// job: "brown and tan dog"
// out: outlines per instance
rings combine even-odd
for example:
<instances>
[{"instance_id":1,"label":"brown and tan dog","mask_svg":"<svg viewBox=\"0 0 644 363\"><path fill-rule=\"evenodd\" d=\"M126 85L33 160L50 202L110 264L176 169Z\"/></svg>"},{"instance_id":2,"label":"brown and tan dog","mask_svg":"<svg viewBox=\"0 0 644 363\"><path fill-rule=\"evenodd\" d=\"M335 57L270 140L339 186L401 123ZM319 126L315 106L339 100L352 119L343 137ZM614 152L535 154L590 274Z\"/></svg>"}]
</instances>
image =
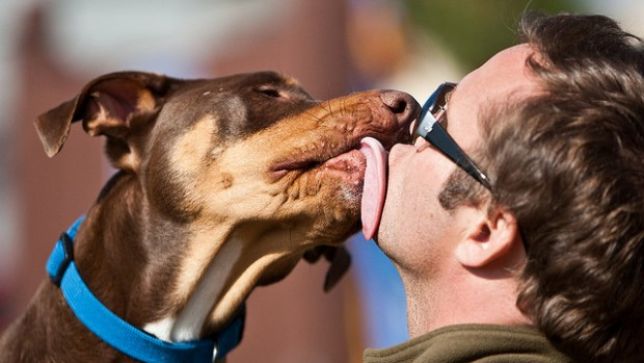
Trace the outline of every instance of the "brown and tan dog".
<instances>
[{"instance_id":1,"label":"brown and tan dog","mask_svg":"<svg viewBox=\"0 0 644 363\"><path fill-rule=\"evenodd\" d=\"M92 292L112 311L130 323L167 341L187 341L215 335L229 320L255 286L279 280L291 270L306 251L320 245L336 247L359 227L359 212L364 160L357 148L362 137L372 136L387 148L409 138L408 126L418 112L418 105L408 94L392 91L371 91L323 102L315 101L293 80L272 72L245 74L210 80L181 80L148 73L126 72L105 75L89 83L77 97L42 115L35 123L47 155L53 156L61 150L73 121L81 121L87 134L107 136L106 153L113 166L120 170L104 187L76 237L74 251L76 266ZM0 341L0 362L34 361L79 362L120 361L129 359L103 343L75 318L54 283L44 281L24 315L9 328Z\"/></svg>"}]
</instances>

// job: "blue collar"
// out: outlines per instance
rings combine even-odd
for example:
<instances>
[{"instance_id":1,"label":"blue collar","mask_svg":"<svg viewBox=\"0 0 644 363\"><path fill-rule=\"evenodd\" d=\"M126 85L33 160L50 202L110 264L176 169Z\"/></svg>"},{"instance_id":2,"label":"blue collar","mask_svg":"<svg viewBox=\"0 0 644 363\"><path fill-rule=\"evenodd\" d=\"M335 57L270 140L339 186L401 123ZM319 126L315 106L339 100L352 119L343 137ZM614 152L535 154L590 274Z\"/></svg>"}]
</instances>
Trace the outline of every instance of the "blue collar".
<instances>
[{"instance_id":1,"label":"blue collar","mask_svg":"<svg viewBox=\"0 0 644 363\"><path fill-rule=\"evenodd\" d=\"M85 217L80 217L58 240L47 262L46 269L53 283L59 286L68 305L82 324L103 341L111 347L132 358L145 362L210 362L224 357L241 342L243 330L245 313L244 305L232 323L217 336L215 340L201 340L185 342L167 342L131 325L113 313L96 298L80 276L73 258L73 240Z\"/></svg>"}]
</instances>

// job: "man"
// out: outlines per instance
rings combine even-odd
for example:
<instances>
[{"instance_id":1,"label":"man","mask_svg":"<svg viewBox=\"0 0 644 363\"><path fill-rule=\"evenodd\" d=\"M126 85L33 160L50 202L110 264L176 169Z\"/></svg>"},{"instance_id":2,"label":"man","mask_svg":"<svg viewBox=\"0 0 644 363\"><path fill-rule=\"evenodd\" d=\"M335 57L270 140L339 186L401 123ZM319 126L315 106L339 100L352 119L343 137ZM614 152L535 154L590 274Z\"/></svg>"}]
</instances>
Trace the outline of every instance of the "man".
<instances>
[{"instance_id":1,"label":"man","mask_svg":"<svg viewBox=\"0 0 644 363\"><path fill-rule=\"evenodd\" d=\"M612 20L599 16L558 15L553 17L525 16L520 29L526 42L500 52L456 85L443 84L421 112L414 145L396 145L390 153L388 183L376 238L380 247L394 261L403 281L407 298L410 341L390 349L365 351L365 362L644 362L644 48L640 40L623 32ZM377 216L366 225L378 225Z\"/></svg>"}]
</instances>

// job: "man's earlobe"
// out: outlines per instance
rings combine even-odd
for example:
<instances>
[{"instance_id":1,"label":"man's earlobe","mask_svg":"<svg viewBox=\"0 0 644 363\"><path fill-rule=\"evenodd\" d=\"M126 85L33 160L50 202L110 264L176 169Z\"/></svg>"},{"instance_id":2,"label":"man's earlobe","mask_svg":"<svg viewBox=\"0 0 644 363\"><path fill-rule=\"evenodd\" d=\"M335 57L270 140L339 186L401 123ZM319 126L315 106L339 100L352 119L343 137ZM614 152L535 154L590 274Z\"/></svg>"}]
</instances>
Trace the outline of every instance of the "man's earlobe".
<instances>
[{"instance_id":1,"label":"man's earlobe","mask_svg":"<svg viewBox=\"0 0 644 363\"><path fill-rule=\"evenodd\" d=\"M477 215L469 230L467 230L465 236L456 247L455 252L456 259L464 266L471 268L478 268L483 267L500 259L506 256L517 243L521 243L516 217L507 210L501 207L496 207L490 213L480 210L477 211Z\"/></svg>"}]
</instances>

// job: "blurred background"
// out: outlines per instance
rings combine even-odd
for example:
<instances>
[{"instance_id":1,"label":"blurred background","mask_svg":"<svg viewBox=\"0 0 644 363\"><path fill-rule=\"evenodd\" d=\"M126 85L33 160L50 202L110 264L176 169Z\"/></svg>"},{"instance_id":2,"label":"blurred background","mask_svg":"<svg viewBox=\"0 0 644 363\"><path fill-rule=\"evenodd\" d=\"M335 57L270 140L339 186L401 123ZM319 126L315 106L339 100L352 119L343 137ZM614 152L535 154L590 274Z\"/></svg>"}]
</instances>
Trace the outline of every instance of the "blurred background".
<instances>
[{"instance_id":1,"label":"blurred background","mask_svg":"<svg viewBox=\"0 0 644 363\"><path fill-rule=\"evenodd\" d=\"M594 1L462 0L408 0L404 1L366 0L114 0L107 2L80 0L0 0L0 235L0 332L23 310L44 276L44 263L58 234L88 209L102 185L113 172L102 156L102 140L89 137L75 126L63 151L53 159L46 158L32 125L36 116L73 97L86 82L101 74L126 69L153 71L177 77L216 77L233 73L271 69L296 77L315 98L324 99L370 88L393 88L408 91L422 102L437 84L445 80L457 80L499 50L516 42L516 23L524 10L561 11L606 14L618 20L625 29L637 35L644 35L644 2L633 0ZM348 242L354 259L351 271L333 291L325 295L321 289L327 266L302 264L283 282L256 290L249 299L246 335L241 346L229 356L229 362L360 362L364 347L385 347L404 341L407 336L403 291L396 271L372 243L357 235Z\"/></svg>"}]
</instances>

